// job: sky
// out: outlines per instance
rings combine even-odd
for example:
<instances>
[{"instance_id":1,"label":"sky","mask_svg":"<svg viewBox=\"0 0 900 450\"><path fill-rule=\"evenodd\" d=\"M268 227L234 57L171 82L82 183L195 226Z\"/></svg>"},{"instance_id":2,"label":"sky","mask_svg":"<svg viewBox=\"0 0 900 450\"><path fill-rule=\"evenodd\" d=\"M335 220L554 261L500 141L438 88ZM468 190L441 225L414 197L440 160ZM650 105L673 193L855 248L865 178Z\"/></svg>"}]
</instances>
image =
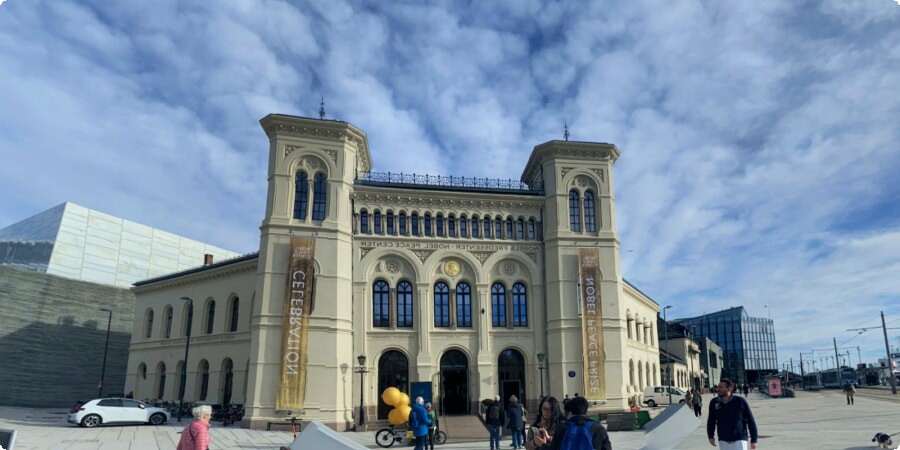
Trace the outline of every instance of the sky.
<instances>
[{"instance_id":1,"label":"sky","mask_svg":"<svg viewBox=\"0 0 900 450\"><path fill-rule=\"evenodd\" d=\"M268 142L257 121L269 112L316 117L323 98L328 118L347 121L367 132L375 170L518 179L534 145L562 137L567 122L572 140L614 143L623 153L613 169L623 276L669 310L669 318L688 317L743 304L753 317L771 316L776 325L780 361L832 346L832 339L857 362L857 345L865 363L885 355L879 312L885 311L892 345L900 346L900 5L893 0L716 2L712 1L448 1L444 2L270 1L139 2L10 0L0 3L0 228L67 201L242 253L257 251L265 201Z\"/></svg>"}]
</instances>

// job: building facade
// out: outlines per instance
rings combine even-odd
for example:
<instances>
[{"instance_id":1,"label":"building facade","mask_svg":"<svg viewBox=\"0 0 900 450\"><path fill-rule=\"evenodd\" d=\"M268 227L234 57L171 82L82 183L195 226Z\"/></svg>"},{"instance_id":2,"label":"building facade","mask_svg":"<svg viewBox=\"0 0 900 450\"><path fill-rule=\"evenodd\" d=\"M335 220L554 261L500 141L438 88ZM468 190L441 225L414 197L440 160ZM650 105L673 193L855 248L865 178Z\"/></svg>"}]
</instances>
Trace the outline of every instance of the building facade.
<instances>
[{"instance_id":1,"label":"building facade","mask_svg":"<svg viewBox=\"0 0 900 450\"><path fill-rule=\"evenodd\" d=\"M658 343L655 338L657 304L621 279L612 169L620 151L612 144L551 141L535 147L519 181L374 173L365 133L348 123L271 114L260 121L269 139L268 195L258 254L139 282L134 289L137 303L126 390L134 389L138 398L177 399L184 373L185 400L245 404L245 426L260 427L287 414L275 405L283 400L280 381L285 374L288 334L286 314L294 315L296 272L289 272L294 241L314 242L314 276L304 278L315 286L312 302L303 304L309 345L298 364L304 373L302 415L344 430L359 420L357 408L362 402L368 419L384 420L390 408L381 402L380 393L389 386L409 393L416 381L430 386L432 399L442 414L476 414L481 398L516 395L528 404L543 395L585 394L598 411L618 411L658 373ZM191 331L190 352L185 365L184 352L188 323ZM629 377L629 366L640 367L641 376ZM366 355L362 375L357 360Z\"/></svg>"}]
</instances>

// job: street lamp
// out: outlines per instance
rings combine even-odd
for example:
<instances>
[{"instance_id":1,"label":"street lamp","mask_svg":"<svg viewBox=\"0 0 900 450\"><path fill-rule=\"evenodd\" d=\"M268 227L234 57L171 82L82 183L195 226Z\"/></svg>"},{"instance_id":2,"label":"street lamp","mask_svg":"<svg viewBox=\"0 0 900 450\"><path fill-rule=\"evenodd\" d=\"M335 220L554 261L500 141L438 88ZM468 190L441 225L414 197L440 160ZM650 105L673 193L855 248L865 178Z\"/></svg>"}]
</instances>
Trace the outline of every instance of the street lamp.
<instances>
[{"instance_id":1,"label":"street lamp","mask_svg":"<svg viewBox=\"0 0 900 450\"><path fill-rule=\"evenodd\" d=\"M537 354L538 363L538 367L540 374L540 393L542 399L544 395L543 378L543 374L545 358L545 354L541 352Z\"/></svg>"},{"instance_id":2,"label":"street lamp","mask_svg":"<svg viewBox=\"0 0 900 450\"><path fill-rule=\"evenodd\" d=\"M359 364L359 368L355 372L360 374L360 396L359 419L358 427L360 431L364 430L365 424L364 390L364 374L369 372L365 366L367 357L363 354L360 354L357 358Z\"/></svg>"},{"instance_id":3,"label":"street lamp","mask_svg":"<svg viewBox=\"0 0 900 450\"><path fill-rule=\"evenodd\" d=\"M100 308L99 311L106 312L108 313L108 324L107 328L106 337L103 360L102 364L100 381L98 384L98 398L102 398L103 394L103 386L105 382L105 374L109 343L112 311L106 308Z\"/></svg>"},{"instance_id":4,"label":"street lamp","mask_svg":"<svg viewBox=\"0 0 900 450\"><path fill-rule=\"evenodd\" d=\"M672 383L671 358L669 353L668 330L668 324L666 315L666 311L673 307L669 305L663 308L663 320L665 325L664 332L666 359L667 363L666 368L668 382L668 386L667 390L669 395L669 404L672 405Z\"/></svg>"},{"instance_id":5,"label":"street lamp","mask_svg":"<svg viewBox=\"0 0 900 450\"><path fill-rule=\"evenodd\" d=\"M188 362L189 346L192 325L193 307L193 300L188 297L181 297L180 300L188 302L188 315L186 321L186 332L185 347L184 362L180 376L179 401L179 409L177 415L178 422L181 422L183 407L183 403L186 381L186 374Z\"/></svg>"}]
</instances>

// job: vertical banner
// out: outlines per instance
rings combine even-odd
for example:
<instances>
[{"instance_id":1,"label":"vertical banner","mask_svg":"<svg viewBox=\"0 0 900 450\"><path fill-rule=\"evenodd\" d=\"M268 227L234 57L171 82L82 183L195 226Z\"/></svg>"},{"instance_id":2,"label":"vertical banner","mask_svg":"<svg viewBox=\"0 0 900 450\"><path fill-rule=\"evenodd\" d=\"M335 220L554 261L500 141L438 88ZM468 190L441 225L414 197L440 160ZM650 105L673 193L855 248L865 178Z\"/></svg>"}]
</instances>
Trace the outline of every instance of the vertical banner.
<instances>
[{"instance_id":1,"label":"vertical banner","mask_svg":"<svg viewBox=\"0 0 900 450\"><path fill-rule=\"evenodd\" d=\"M579 248L579 262L581 309L584 365L583 370L584 389L586 400L605 400L605 355L602 325L602 312L599 285L600 280L599 257L599 248Z\"/></svg>"},{"instance_id":2,"label":"vertical banner","mask_svg":"<svg viewBox=\"0 0 900 450\"><path fill-rule=\"evenodd\" d=\"M291 237L285 295L283 305L280 384L276 401L276 410L301 410L304 402L307 374L308 325L313 296L315 242L313 238L305 238Z\"/></svg>"}]
</instances>

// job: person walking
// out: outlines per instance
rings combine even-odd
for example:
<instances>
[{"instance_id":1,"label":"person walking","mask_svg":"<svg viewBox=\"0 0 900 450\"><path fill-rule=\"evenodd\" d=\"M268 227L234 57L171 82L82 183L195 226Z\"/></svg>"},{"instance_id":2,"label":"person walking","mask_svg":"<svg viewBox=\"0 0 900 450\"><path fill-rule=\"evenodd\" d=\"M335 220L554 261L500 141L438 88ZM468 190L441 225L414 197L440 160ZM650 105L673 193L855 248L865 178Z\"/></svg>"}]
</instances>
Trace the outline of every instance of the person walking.
<instances>
[{"instance_id":1,"label":"person walking","mask_svg":"<svg viewBox=\"0 0 900 450\"><path fill-rule=\"evenodd\" d=\"M424 398L420 396L416 398L409 416L409 427L412 429L416 442L415 450L425 450L425 445L428 435L428 428L431 422L424 405Z\"/></svg>"},{"instance_id":2,"label":"person walking","mask_svg":"<svg viewBox=\"0 0 900 450\"><path fill-rule=\"evenodd\" d=\"M854 397L856 390L854 384L847 380L843 386L843 390L846 395L848 405L854 405Z\"/></svg>"},{"instance_id":3,"label":"person walking","mask_svg":"<svg viewBox=\"0 0 900 450\"><path fill-rule=\"evenodd\" d=\"M549 450L552 437L559 425L565 420L561 411L559 401L554 397L546 397L540 402L539 409L536 419L532 425L532 432L525 443L525 450Z\"/></svg>"},{"instance_id":4,"label":"person walking","mask_svg":"<svg viewBox=\"0 0 900 450\"><path fill-rule=\"evenodd\" d=\"M431 403L427 403L425 407L427 415L431 422L428 426L428 440L427 444L430 450L434 450L434 442L435 434L438 429L438 418L435 412Z\"/></svg>"},{"instance_id":5,"label":"person walking","mask_svg":"<svg viewBox=\"0 0 900 450\"><path fill-rule=\"evenodd\" d=\"M595 450L613 450L607 431L599 422L595 422L587 417L588 403L584 397L574 397L566 406L567 420L559 424L551 439L549 450L556 450L574 448L589 448Z\"/></svg>"},{"instance_id":6,"label":"person walking","mask_svg":"<svg viewBox=\"0 0 900 450\"><path fill-rule=\"evenodd\" d=\"M692 397L693 399L692 391L689 389L687 389L685 394L684 401L684 405L688 407L689 408L693 408Z\"/></svg>"},{"instance_id":7,"label":"person walking","mask_svg":"<svg viewBox=\"0 0 900 450\"><path fill-rule=\"evenodd\" d=\"M509 396L509 404L507 408L507 428L510 432L512 441L511 447L518 449L524 445L522 433L524 429L524 407L519 403L516 395Z\"/></svg>"},{"instance_id":8,"label":"person walking","mask_svg":"<svg viewBox=\"0 0 900 450\"><path fill-rule=\"evenodd\" d=\"M692 406L696 417L701 417L702 413L702 397L699 390L694 390L692 398Z\"/></svg>"},{"instance_id":9,"label":"person walking","mask_svg":"<svg viewBox=\"0 0 900 450\"><path fill-rule=\"evenodd\" d=\"M488 428L490 435L490 449L495 450L500 450L501 423L502 425L505 420L505 414L501 404L499 395L495 395L493 401L488 404L486 408L485 418L485 422Z\"/></svg>"},{"instance_id":10,"label":"person walking","mask_svg":"<svg viewBox=\"0 0 900 450\"><path fill-rule=\"evenodd\" d=\"M757 426L749 405L745 398L734 396L735 384L729 379L722 379L717 388L717 396L710 401L707 425L707 433L710 445L716 447L716 433L718 437L718 443L722 450L747 450L748 432L749 432L750 449L757 449L758 432Z\"/></svg>"},{"instance_id":11,"label":"person walking","mask_svg":"<svg viewBox=\"0 0 900 450\"><path fill-rule=\"evenodd\" d=\"M210 420L212 412L212 407L208 405L202 405L192 409L192 414L195 419L183 429L179 442L175 450L207 450L209 445L210 440L209 436Z\"/></svg>"}]
</instances>

